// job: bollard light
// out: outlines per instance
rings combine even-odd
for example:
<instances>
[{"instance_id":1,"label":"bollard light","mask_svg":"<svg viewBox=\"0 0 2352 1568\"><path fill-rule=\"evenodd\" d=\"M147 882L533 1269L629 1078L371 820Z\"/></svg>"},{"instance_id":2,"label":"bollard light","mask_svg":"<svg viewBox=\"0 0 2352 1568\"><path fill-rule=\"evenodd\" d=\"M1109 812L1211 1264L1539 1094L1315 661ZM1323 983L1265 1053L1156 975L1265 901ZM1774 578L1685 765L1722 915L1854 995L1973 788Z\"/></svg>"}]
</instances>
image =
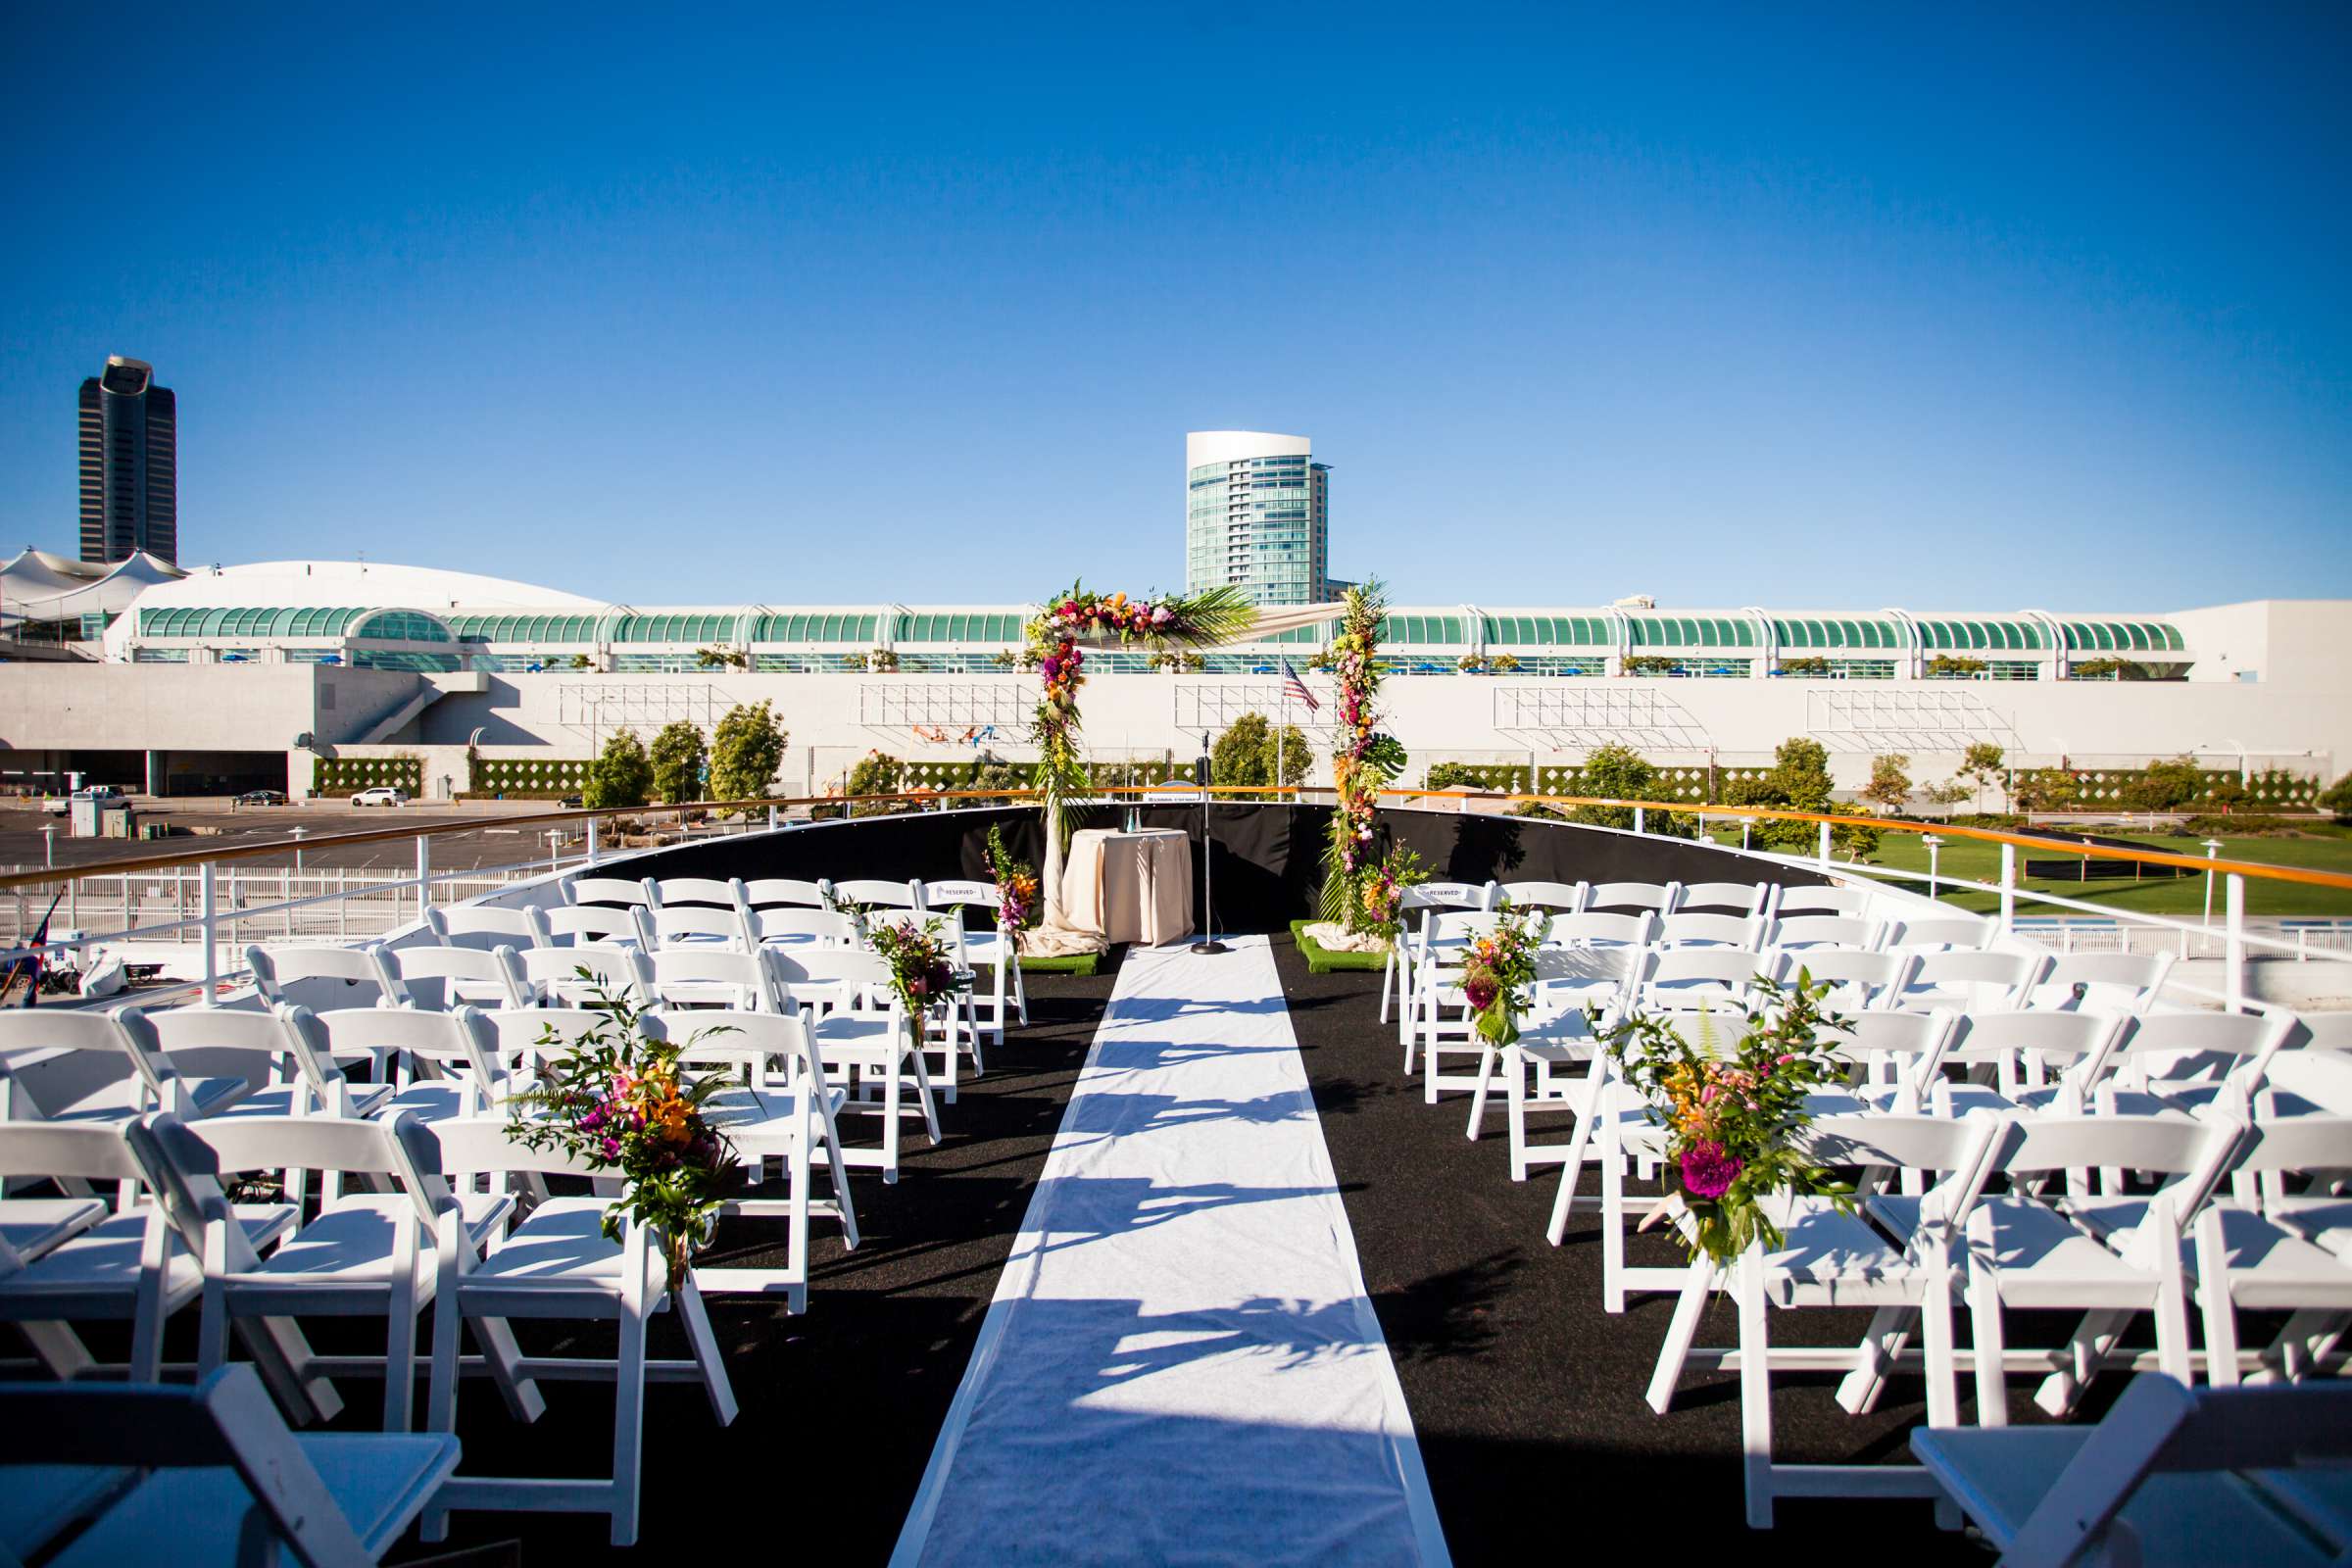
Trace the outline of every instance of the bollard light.
<instances>
[{"instance_id":1,"label":"bollard light","mask_svg":"<svg viewBox=\"0 0 2352 1568\"><path fill-rule=\"evenodd\" d=\"M1929 880L1928 895L1933 902L1938 899L1938 872L1939 851L1944 841L1936 835L1927 834L1921 838L1929 853Z\"/></svg>"},{"instance_id":2,"label":"bollard light","mask_svg":"<svg viewBox=\"0 0 2352 1568\"><path fill-rule=\"evenodd\" d=\"M2208 854L2209 868L2205 881L2203 904L2203 924L2209 927L2211 922L2215 873L2210 864L2218 858L2218 850L2223 847L2223 842L2216 837L2201 841Z\"/></svg>"}]
</instances>

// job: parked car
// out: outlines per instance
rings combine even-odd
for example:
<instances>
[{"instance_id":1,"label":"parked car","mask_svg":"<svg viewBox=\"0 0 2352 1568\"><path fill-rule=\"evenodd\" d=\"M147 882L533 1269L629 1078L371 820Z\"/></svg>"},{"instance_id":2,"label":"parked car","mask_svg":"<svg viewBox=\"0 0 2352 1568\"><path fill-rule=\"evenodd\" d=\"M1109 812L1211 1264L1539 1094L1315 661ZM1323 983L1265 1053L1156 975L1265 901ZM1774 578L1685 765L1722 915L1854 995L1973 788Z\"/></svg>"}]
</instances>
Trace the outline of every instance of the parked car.
<instances>
[{"instance_id":1,"label":"parked car","mask_svg":"<svg viewBox=\"0 0 2352 1568\"><path fill-rule=\"evenodd\" d=\"M561 798L558 804L563 808L582 808L584 805L584 795L575 793Z\"/></svg>"},{"instance_id":2,"label":"parked car","mask_svg":"<svg viewBox=\"0 0 2352 1568\"><path fill-rule=\"evenodd\" d=\"M358 792L350 797L349 804L355 808L374 806L401 807L409 803L410 798L406 791L396 787L380 786Z\"/></svg>"},{"instance_id":3,"label":"parked car","mask_svg":"<svg viewBox=\"0 0 2352 1568\"><path fill-rule=\"evenodd\" d=\"M239 806L280 806L290 803L286 793L270 789L260 789L247 792L235 798L235 804Z\"/></svg>"},{"instance_id":4,"label":"parked car","mask_svg":"<svg viewBox=\"0 0 2352 1568\"><path fill-rule=\"evenodd\" d=\"M71 801L76 799L104 802L122 798L122 792L115 786L100 785L87 787L69 796L50 798L44 801L43 809L47 814L63 816L69 813Z\"/></svg>"}]
</instances>

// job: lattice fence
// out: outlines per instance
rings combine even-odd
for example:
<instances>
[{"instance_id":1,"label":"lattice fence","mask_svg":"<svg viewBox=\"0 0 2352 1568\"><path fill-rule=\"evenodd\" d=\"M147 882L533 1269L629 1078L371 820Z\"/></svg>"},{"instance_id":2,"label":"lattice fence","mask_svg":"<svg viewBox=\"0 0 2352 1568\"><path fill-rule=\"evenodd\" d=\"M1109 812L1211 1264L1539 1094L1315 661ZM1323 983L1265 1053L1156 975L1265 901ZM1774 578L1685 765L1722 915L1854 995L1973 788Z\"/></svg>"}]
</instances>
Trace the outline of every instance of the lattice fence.
<instances>
[{"instance_id":1,"label":"lattice fence","mask_svg":"<svg viewBox=\"0 0 2352 1568\"><path fill-rule=\"evenodd\" d=\"M387 786L405 789L413 798L422 795L422 761L419 757L408 756L377 758L318 758L314 761L313 790L319 795L329 796Z\"/></svg>"},{"instance_id":2,"label":"lattice fence","mask_svg":"<svg viewBox=\"0 0 2352 1568\"><path fill-rule=\"evenodd\" d=\"M475 759L470 773L469 792L478 795L493 795L513 799L558 799L584 791L593 760L564 759L547 760L514 758Z\"/></svg>"}]
</instances>

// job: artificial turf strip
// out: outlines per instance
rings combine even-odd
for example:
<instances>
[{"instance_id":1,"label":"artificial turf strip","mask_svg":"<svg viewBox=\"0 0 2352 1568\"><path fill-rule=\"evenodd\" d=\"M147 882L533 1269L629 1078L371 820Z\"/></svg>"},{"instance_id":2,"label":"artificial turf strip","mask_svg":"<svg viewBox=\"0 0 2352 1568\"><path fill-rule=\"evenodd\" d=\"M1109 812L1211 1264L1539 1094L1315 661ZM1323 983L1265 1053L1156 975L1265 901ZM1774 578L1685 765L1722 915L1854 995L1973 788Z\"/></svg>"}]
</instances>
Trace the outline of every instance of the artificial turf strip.
<instances>
[{"instance_id":1,"label":"artificial turf strip","mask_svg":"<svg viewBox=\"0 0 2352 1568\"><path fill-rule=\"evenodd\" d=\"M1097 953L1054 956L1022 956L1019 960L1020 968L1027 974L1053 974L1078 976L1091 976L1099 974L1103 956Z\"/></svg>"},{"instance_id":2,"label":"artificial turf strip","mask_svg":"<svg viewBox=\"0 0 2352 1568\"><path fill-rule=\"evenodd\" d=\"M1290 929L1298 952L1304 956L1309 971L1315 974L1327 974L1342 971L1382 971L1387 967L1388 956L1386 952L1366 953L1328 950L1306 934L1306 927L1313 922L1299 918L1291 922Z\"/></svg>"}]
</instances>

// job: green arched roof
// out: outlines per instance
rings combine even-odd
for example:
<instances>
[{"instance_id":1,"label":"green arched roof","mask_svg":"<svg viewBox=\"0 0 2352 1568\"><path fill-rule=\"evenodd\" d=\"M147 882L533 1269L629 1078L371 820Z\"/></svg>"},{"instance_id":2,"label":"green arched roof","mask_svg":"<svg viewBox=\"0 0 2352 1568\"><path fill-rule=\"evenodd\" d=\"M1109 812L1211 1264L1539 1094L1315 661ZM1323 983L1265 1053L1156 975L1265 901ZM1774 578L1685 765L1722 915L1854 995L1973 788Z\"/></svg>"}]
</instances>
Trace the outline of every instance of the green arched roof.
<instances>
[{"instance_id":1,"label":"green arched roof","mask_svg":"<svg viewBox=\"0 0 2352 1568\"><path fill-rule=\"evenodd\" d=\"M2177 628L2169 623L2149 620L2072 620L2062 623L2066 646L2069 651L2118 653L2180 652L2184 650L2184 641Z\"/></svg>"},{"instance_id":2,"label":"green arched roof","mask_svg":"<svg viewBox=\"0 0 2352 1568\"><path fill-rule=\"evenodd\" d=\"M2039 623L2024 619L1988 618L1914 618L1922 649L1931 653L1949 652L1972 654L1981 652L2036 651L2049 647L2048 633Z\"/></svg>"},{"instance_id":3,"label":"green arched roof","mask_svg":"<svg viewBox=\"0 0 2352 1568\"><path fill-rule=\"evenodd\" d=\"M1778 646L1784 650L1899 649L1906 646L1906 639L1899 621L1867 617L1776 617L1771 621Z\"/></svg>"},{"instance_id":4,"label":"green arched roof","mask_svg":"<svg viewBox=\"0 0 2352 1568\"><path fill-rule=\"evenodd\" d=\"M1640 648L1752 648L1756 645L1755 625L1743 616L1700 616L1638 613L1626 615L1632 646Z\"/></svg>"}]
</instances>

